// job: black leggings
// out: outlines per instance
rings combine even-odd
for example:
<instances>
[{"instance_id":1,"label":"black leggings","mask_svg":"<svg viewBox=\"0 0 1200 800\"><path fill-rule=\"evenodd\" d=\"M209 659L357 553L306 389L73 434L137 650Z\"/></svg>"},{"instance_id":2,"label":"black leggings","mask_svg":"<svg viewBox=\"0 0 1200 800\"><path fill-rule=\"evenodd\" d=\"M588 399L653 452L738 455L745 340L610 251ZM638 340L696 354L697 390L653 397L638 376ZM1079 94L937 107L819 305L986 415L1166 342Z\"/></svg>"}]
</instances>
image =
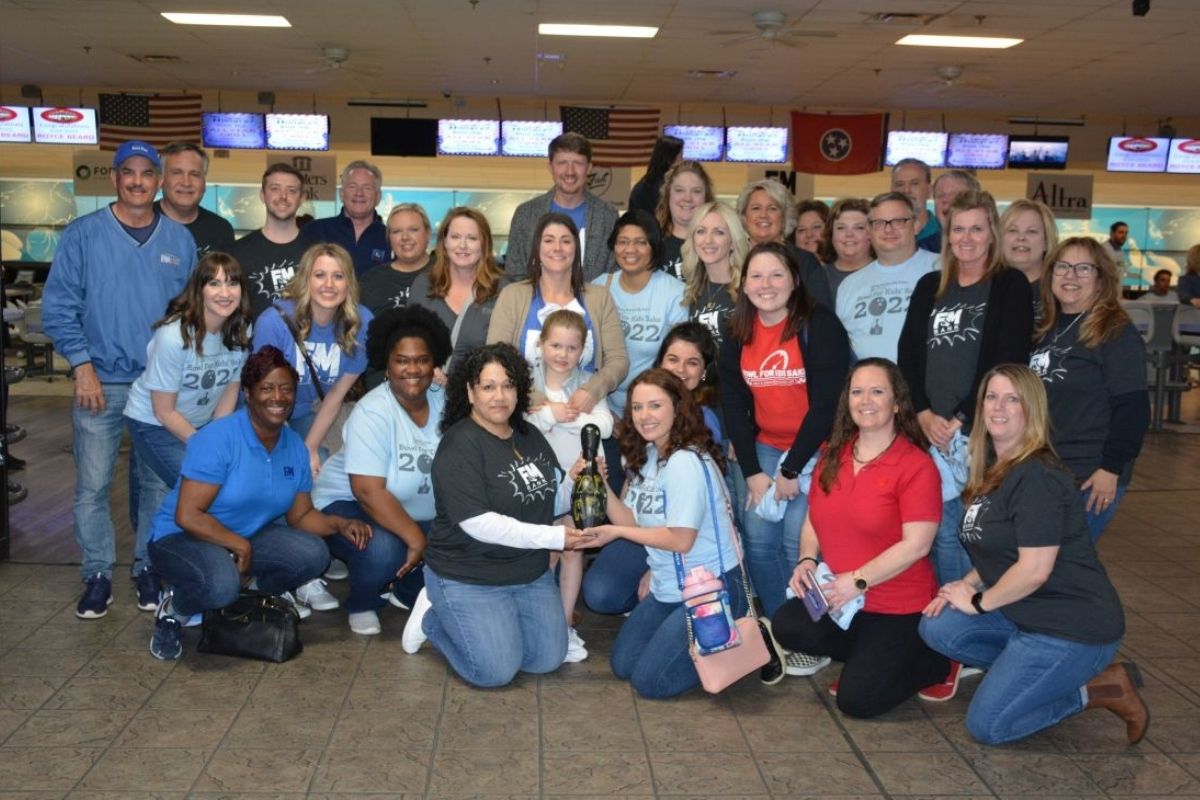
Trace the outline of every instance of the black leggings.
<instances>
[{"instance_id":1,"label":"black leggings","mask_svg":"<svg viewBox=\"0 0 1200 800\"><path fill-rule=\"evenodd\" d=\"M948 674L950 662L946 657L930 649L918 635L918 625L922 614L885 614L860 611L854 618L848 630L844 631L826 616L815 624L800 600L791 599L778 609L772 620L772 628L776 639L785 649L815 655L826 655L845 663L839 681L837 705L842 712L852 717L869 718L888 712L927 686L943 681Z\"/></svg>"}]
</instances>

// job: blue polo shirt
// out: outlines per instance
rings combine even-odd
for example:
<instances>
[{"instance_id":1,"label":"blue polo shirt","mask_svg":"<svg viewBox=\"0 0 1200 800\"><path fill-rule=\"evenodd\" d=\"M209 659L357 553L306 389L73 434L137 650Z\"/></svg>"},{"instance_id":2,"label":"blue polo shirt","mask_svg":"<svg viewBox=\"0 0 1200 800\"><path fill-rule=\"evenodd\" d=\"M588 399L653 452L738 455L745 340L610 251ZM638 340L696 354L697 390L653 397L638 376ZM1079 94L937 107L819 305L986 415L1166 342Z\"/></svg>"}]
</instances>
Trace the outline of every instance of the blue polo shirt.
<instances>
[{"instance_id":1,"label":"blue polo shirt","mask_svg":"<svg viewBox=\"0 0 1200 800\"><path fill-rule=\"evenodd\" d=\"M356 239L353 223L343 210L337 216L314 220L303 227L302 235L309 244L322 242L337 244L346 249L352 257L356 275L360 277L375 264L391 259L391 249L386 226L378 214L360 237Z\"/></svg>"},{"instance_id":2,"label":"blue polo shirt","mask_svg":"<svg viewBox=\"0 0 1200 800\"><path fill-rule=\"evenodd\" d=\"M288 511L298 492L311 492L312 482L308 452L302 437L284 425L274 448L268 451L259 439L250 422L247 410L243 408L228 416L209 423L189 439L180 476L196 481L221 486L207 512L233 533L249 538ZM150 535L151 542L183 531L175 522L181 480L163 502L153 520Z\"/></svg>"}]
</instances>

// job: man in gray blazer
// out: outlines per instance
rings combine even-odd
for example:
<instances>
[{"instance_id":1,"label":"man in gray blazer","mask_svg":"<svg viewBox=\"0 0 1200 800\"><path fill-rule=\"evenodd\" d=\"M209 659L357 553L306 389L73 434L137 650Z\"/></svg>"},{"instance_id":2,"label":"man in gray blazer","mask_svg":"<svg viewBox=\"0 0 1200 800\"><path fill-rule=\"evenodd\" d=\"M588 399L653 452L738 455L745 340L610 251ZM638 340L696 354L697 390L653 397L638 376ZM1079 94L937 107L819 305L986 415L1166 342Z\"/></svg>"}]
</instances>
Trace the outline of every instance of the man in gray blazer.
<instances>
[{"instance_id":1,"label":"man in gray blazer","mask_svg":"<svg viewBox=\"0 0 1200 800\"><path fill-rule=\"evenodd\" d=\"M585 280L589 281L616 268L615 258L606 243L618 217L617 208L587 190L587 178L591 163L591 146L586 138L576 133L563 133L549 143L549 168L554 184L553 189L518 206L510 224L505 269L506 273L518 278L526 277L530 257L533 232L539 219L551 211L564 214L574 220L583 243L582 263Z\"/></svg>"}]
</instances>

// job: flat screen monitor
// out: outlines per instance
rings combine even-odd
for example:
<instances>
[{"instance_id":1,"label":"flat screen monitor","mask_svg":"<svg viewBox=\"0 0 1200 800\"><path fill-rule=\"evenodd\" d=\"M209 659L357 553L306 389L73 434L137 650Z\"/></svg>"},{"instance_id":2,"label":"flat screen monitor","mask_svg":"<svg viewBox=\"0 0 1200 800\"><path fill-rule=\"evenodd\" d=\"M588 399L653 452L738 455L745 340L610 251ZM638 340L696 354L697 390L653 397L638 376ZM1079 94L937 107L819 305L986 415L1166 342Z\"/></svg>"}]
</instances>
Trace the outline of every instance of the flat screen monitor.
<instances>
[{"instance_id":1,"label":"flat screen monitor","mask_svg":"<svg viewBox=\"0 0 1200 800\"><path fill-rule=\"evenodd\" d=\"M896 130L887 133L885 165L894 166L900 161L906 158L916 158L932 168L945 166L948 134L944 132Z\"/></svg>"},{"instance_id":2,"label":"flat screen monitor","mask_svg":"<svg viewBox=\"0 0 1200 800\"><path fill-rule=\"evenodd\" d=\"M683 157L685 160L702 161L721 161L724 142L724 129L719 126L664 125L663 131L665 135L676 137L684 141Z\"/></svg>"},{"instance_id":3,"label":"flat screen monitor","mask_svg":"<svg viewBox=\"0 0 1200 800\"><path fill-rule=\"evenodd\" d=\"M783 163L787 161L788 132L787 127L767 127L734 126L726 128L726 148L725 157L728 162Z\"/></svg>"},{"instance_id":4,"label":"flat screen monitor","mask_svg":"<svg viewBox=\"0 0 1200 800\"><path fill-rule=\"evenodd\" d=\"M33 112L33 124L34 140L38 143L77 145L96 145L98 141L96 109L71 107L34 107Z\"/></svg>"},{"instance_id":5,"label":"flat screen monitor","mask_svg":"<svg viewBox=\"0 0 1200 800\"><path fill-rule=\"evenodd\" d=\"M269 113L265 115L266 139L267 149L296 150L329 150L329 116L318 114L279 114Z\"/></svg>"},{"instance_id":6,"label":"flat screen monitor","mask_svg":"<svg viewBox=\"0 0 1200 800\"><path fill-rule=\"evenodd\" d=\"M501 146L501 155L520 157L548 157L549 142L563 133L563 125L561 121L541 121L507 120L502 123Z\"/></svg>"},{"instance_id":7,"label":"flat screen monitor","mask_svg":"<svg viewBox=\"0 0 1200 800\"><path fill-rule=\"evenodd\" d=\"M946 166L956 168L979 169L1003 169L1006 165L1008 149L1008 136L1004 134L974 133L950 133L948 141Z\"/></svg>"},{"instance_id":8,"label":"flat screen monitor","mask_svg":"<svg viewBox=\"0 0 1200 800\"><path fill-rule=\"evenodd\" d=\"M1010 136L1007 168L1018 169L1061 170L1066 169L1069 147L1069 136L1048 136L1024 135L1022 136Z\"/></svg>"},{"instance_id":9,"label":"flat screen monitor","mask_svg":"<svg viewBox=\"0 0 1200 800\"><path fill-rule=\"evenodd\" d=\"M481 120L443 119L438 121L438 146L437 151L439 155L499 155L500 147L500 124L498 120Z\"/></svg>"},{"instance_id":10,"label":"flat screen monitor","mask_svg":"<svg viewBox=\"0 0 1200 800\"><path fill-rule=\"evenodd\" d=\"M30 143L32 139L32 131L30 121L30 108L22 106L0 106L0 142L17 143Z\"/></svg>"},{"instance_id":11,"label":"flat screen monitor","mask_svg":"<svg viewBox=\"0 0 1200 800\"><path fill-rule=\"evenodd\" d=\"M1156 173L1165 171L1170 147L1170 139L1164 138L1134 137L1111 137L1108 152L1106 170L1112 172Z\"/></svg>"},{"instance_id":12,"label":"flat screen monitor","mask_svg":"<svg viewBox=\"0 0 1200 800\"><path fill-rule=\"evenodd\" d=\"M265 149L267 145L264 115L260 113L218 112L202 114L202 139L204 146L212 148L229 149Z\"/></svg>"},{"instance_id":13,"label":"flat screen monitor","mask_svg":"<svg viewBox=\"0 0 1200 800\"><path fill-rule=\"evenodd\" d=\"M1171 173L1194 174L1200 173L1200 138L1175 138L1171 140L1167 164L1167 172Z\"/></svg>"},{"instance_id":14,"label":"flat screen monitor","mask_svg":"<svg viewBox=\"0 0 1200 800\"><path fill-rule=\"evenodd\" d=\"M411 157L433 157L437 156L438 140L438 119L389 118L372 117L371 122L371 155Z\"/></svg>"}]
</instances>

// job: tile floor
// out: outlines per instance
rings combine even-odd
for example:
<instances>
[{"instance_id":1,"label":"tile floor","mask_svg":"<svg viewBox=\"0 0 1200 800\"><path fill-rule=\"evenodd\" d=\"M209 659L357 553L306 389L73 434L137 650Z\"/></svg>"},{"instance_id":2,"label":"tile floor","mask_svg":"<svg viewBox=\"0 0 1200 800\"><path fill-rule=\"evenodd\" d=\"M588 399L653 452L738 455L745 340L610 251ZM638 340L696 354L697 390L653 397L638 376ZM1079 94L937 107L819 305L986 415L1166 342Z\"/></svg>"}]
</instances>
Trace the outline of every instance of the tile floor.
<instances>
[{"instance_id":1,"label":"tile floor","mask_svg":"<svg viewBox=\"0 0 1200 800\"><path fill-rule=\"evenodd\" d=\"M605 659L621 619L587 616L580 628L593 654L588 661L496 691L473 690L451 674L435 651L406 657L398 646L405 613L385 608L383 635L367 639L352 635L340 613L317 614L303 625L304 654L282 666L199 655L193 631L182 661L156 662L147 652L151 615L135 610L131 585L121 580L108 617L91 623L73 618L78 568L64 564L0 563L0 798L289 798L534 796L948 798L1200 797L1200 451L1200 435L1151 434L1134 483L1100 550L1127 608L1128 632L1122 655L1140 662L1154 719L1144 743L1128 747L1120 721L1105 711L1087 712L1013 747L985 748L970 741L961 722L974 684L947 705L910 702L881 720L861 721L841 717L825 690L838 671L836 665L811 679L790 678L770 689L749 678L717 698L698 691L671 702L641 701L611 675ZM13 529L25 550L38 531Z\"/></svg>"}]
</instances>

